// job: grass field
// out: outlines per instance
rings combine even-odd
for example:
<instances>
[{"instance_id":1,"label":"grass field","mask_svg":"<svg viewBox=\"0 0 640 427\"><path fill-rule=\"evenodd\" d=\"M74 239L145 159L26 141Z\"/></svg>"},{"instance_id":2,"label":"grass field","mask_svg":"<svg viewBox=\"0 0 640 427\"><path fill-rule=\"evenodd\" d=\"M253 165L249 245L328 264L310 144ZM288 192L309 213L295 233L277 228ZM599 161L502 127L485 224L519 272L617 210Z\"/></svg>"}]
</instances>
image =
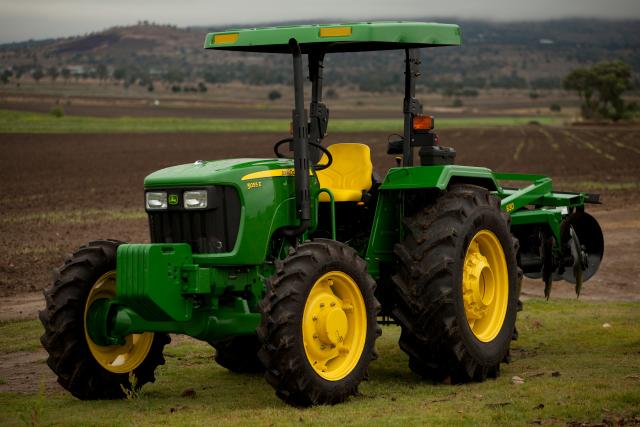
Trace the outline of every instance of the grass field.
<instances>
[{"instance_id":1,"label":"grass field","mask_svg":"<svg viewBox=\"0 0 640 427\"><path fill-rule=\"evenodd\" d=\"M479 384L458 385L434 384L418 380L407 369L407 358L396 345L400 330L393 326L384 327L378 346L381 358L370 367L371 379L360 386L361 395L341 405L298 409L286 406L278 400L261 376L246 376L232 374L217 366L212 359L212 350L208 345L189 340L180 340L166 348L167 364L158 370L158 382L145 387L138 399L100 402L81 402L64 392L44 391L36 374L28 380L34 382L31 393L0 393L0 411L3 425L210 425L229 424L252 425L440 425L520 425L543 424L640 422L640 305L636 303L591 303L567 300L547 302L535 300L526 302L518 322L520 338L512 347L513 362L503 366L502 377ZM36 347L41 328L35 320L0 324L0 355L18 351L29 351ZM182 392L190 387L196 393L191 397L182 397ZM522 377L524 384L511 384L512 376Z\"/></svg>"},{"instance_id":2,"label":"grass field","mask_svg":"<svg viewBox=\"0 0 640 427\"><path fill-rule=\"evenodd\" d=\"M49 114L6 110L0 110L0 133L104 133L127 132L170 132L174 133L201 132L285 132L289 129L289 120L271 119L215 119L136 117L116 117L112 118L80 116L71 116L55 117ZM435 121L438 128L496 126L515 126L535 122L547 125L561 124L562 119L557 117L533 116L529 117L491 117L445 118ZM338 119L331 121L330 130L334 132L375 131L397 132L402 129L402 119Z\"/></svg>"}]
</instances>

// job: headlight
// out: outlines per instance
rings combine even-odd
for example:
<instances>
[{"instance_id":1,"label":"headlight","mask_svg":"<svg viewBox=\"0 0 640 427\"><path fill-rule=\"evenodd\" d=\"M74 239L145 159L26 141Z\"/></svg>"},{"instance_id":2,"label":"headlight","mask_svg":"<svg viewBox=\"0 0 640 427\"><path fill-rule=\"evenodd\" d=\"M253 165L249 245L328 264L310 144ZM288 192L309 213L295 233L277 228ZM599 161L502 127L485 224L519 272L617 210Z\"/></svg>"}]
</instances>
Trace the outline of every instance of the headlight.
<instances>
[{"instance_id":1,"label":"headlight","mask_svg":"<svg viewBox=\"0 0 640 427\"><path fill-rule=\"evenodd\" d=\"M185 209L202 209L207 207L207 190L198 190L196 191L188 191L184 192L183 199L183 204Z\"/></svg>"},{"instance_id":2,"label":"headlight","mask_svg":"<svg viewBox=\"0 0 640 427\"><path fill-rule=\"evenodd\" d=\"M146 208L150 210L167 209L167 192L146 192Z\"/></svg>"}]
</instances>

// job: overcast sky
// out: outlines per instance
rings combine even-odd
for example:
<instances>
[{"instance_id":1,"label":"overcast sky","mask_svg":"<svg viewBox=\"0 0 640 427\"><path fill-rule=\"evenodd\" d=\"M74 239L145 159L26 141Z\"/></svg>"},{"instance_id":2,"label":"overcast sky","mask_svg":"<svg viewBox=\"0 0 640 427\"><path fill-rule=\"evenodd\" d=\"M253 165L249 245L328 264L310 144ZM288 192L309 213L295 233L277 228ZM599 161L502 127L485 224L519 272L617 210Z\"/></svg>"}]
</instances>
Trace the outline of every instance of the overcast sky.
<instances>
[{"instance_id":1,"label":"overcast sky","mask_svg":"<svg viewBox=\"0 0 640 427\"><path fill-rule=\"evenodd\" d=\"M161 0L147 1L125 0L0 0L0 43L54 37L78 35L107 28L116 25L128 25L144 20L181 26L206 25L238 26L259 22L271 22L299 20L330 19L340 22L419 17L434 17L475 18L501 21L512 20L534 20L571 17L594 17L618 19L640 18L640 0L399 0L317 0L313 1L295 0L232 1L228 0Z\"/></svg>"}]
</instances>

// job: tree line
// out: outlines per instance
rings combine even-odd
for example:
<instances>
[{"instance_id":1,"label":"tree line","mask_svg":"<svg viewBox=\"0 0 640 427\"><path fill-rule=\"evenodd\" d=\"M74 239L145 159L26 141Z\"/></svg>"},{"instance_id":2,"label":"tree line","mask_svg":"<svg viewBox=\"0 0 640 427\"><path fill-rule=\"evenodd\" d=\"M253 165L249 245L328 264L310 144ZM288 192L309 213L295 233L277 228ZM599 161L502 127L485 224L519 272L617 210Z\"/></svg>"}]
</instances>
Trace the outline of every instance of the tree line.
<instances>
[{"instance_id":1,"label":"tree line","mask_svg":"<svg viewBox=\"0 0 640 427\"><path fill-rule=\"evenodd\" d=\"M209 84L227 83L237 81L251 85L291 84L291 77L285 70L265 73L265 68L254 64L250 65L235 64L232 66L224 65L210 67L202 72L195 72L176 67L172 67L162 71L135 66L119 66L111 67L104 64L98 64L94 66L68 67L64 66L14 66L3 70L0 74L1 81L6 84L13 80L19 81L26 74L38 83L41 79L62 80L96 79L102 81L112 81L119 82L126 87L136 84L143 86L152 85L154 81L177 85L187 82L203 82ZM537 90L562 88L562 78L537 78L528 80L521 76L516 71L508 75L492 76L488 78L480 77L466 77L455 79L444 77L435 77L417 83L433 92L439 92L447 96L477 96L477 91L483 89L532 89ZM327 75L326 80L338 85L352 85L363 91L378 92L390 92L398 90L403 84L402 79L396 75L369 72L349 78L332 79L332 74Z\"/></svg>"}]
</instances>

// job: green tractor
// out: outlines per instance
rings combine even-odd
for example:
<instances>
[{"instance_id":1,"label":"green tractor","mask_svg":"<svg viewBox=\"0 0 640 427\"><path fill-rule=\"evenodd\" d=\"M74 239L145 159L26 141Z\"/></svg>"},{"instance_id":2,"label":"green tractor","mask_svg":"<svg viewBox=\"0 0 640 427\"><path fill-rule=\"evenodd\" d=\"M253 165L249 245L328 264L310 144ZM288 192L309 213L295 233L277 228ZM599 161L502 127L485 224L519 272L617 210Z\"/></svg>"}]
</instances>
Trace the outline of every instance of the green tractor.
<instances>
[{"instance_id":1,"label":"green tractor","mask_svg":"<svg viewBox=\"0 0 640 427\"><path fill-rule=\"evenodd\" d=\"M603 235L595 219L584 211L585 203L598 202L596 194L552 192L551 179L544 176L496 173L486 168L453 165L455 151L439 145L432 117L422 114L422 105L415 97L420 48L459 45L462 35L457 25L410 22L388 22L329 25L310 25L233 30L206 35L205 49L290 54L293 62L294 102L291 136L274 145L276 158L202 161L166 168L144 178L144 196L152 244L129 244L113 240L96 240L78 249L58 270L53 284L45 291L46 307L39 315L46 331L40 340L49 354L47 362L63 387L80 399L123 398L123 390L155 381L154 370L164 362L163 347L170 341L169 334L185 334L212 344L219 364L234 372L263 372L282 400L293 405L336 404L355 394L376 354L375 342L381 331L379 324L395 323L401 327L400 348L408 354L410 369L423 377L460 383L498 376L500 363L508 361L510 342L514 339L522 274L543 279L548 290L553 279L566 279L580 285L595 274L603 254ZM323 61L326 53L389 50L405 50L404 132L401 140L389 142L388 151L399 163L380 181L374 177L369 147L361 142L322 146L330 114L322 99ZM307 54L311 96L308 114L304 102L303 57ZM504 181L526 182L521 188L502 186Z\"/></svg>"}]
</instances>

